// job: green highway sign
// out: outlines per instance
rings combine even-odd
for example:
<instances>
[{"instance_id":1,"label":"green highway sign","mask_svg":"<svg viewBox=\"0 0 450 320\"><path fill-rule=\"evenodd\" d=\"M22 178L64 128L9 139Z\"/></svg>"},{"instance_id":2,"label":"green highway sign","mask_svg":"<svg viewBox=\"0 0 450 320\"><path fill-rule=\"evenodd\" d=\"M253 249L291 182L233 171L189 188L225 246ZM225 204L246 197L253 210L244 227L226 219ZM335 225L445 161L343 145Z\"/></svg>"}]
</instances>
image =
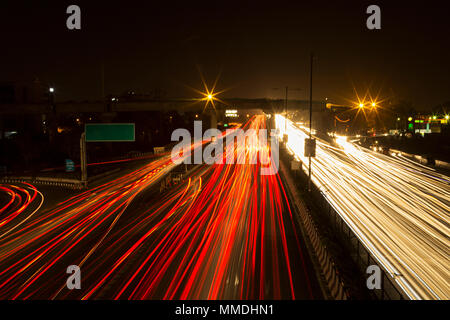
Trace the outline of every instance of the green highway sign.
<instances>
[{"instance_id":1,"label":"green highway sign","mask_svg":"<svg viewBox=\"0 0 450 320\"><path fill-rule=\"evenodd\" d=\"M135 141L135 123L90 123L85 125L85 142L131 142Z\"/></svg>"}]
</instances>

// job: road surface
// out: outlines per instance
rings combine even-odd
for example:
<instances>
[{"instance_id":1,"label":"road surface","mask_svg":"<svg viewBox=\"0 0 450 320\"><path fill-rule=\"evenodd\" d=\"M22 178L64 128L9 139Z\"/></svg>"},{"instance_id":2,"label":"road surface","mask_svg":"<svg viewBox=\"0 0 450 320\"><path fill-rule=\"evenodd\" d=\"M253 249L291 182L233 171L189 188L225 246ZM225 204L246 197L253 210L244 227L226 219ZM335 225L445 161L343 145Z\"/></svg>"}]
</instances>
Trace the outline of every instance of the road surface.
<instances>
[{"instance_id":1,"label":"road surface","mask_svg":"<svg viewBox=\"0 0 450 320\"><path fill-rule=\"evenodd\" d=\"M78 195L39 215L20 229L6 234L0 228L0 298L17 299L313 299L322 297L313 269L287 199L286 193L278 175L260 175L261 163L199 165L189 173L185 181L161 195L156 195L159 178L174 166L169 157L164 157L122 177ZM261 159L268 156L269 145L254 144L225 149L228 156L243 154L246 159L254 159L261 153ZM69 290L66 286L68 265L78 265L81 270L81 290ZM255 116L244 127L257 130L265 127L265 116Z\"/></svg>"}]
</instances>

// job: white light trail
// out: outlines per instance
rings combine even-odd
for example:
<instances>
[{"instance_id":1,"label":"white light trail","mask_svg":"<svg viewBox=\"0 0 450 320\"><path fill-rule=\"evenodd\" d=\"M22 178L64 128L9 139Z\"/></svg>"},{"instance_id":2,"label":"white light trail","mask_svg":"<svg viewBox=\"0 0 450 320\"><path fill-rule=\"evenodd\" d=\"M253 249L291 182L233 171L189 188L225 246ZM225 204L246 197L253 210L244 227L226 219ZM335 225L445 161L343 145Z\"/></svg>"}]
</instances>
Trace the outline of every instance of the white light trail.
<instances>
[{"instance_id":1,"label":"white light trail","mask_svg":"<svg viewBox=\"0 0 450 320\"><path fill-rule=\"evenodd\" d=\"M338 136L334 145L318 139L317 144L316 157L312 159L312 181L322 192L326 198L359 239L411 299L450 299L450 293L450 250L450 178L431 169L414 163L398 156L392 157L363 148ZM304 157L304 139L308 137L308 133L288 120L285 133L285 117L276 114L275 121L281 137L286 133L288 137L287 147L303 164L303 169L307 170L308 158Z\"/></svg>"}]
</instances>

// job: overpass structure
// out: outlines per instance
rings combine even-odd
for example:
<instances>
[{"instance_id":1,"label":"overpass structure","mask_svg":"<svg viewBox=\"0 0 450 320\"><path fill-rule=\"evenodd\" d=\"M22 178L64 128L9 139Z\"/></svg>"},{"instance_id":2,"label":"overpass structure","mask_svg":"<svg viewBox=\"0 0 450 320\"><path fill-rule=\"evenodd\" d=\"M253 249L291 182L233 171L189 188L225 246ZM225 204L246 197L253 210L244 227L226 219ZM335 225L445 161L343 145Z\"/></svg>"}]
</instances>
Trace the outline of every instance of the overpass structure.
<instances>
[{"instance_id":1,"label":"overpass structure","mask_svg":"<svg viewBox=\"0 0 450 320\"><path fill-rule=\"evenodd\" d=\"M54 104L49 103L33 104L0 104L0 114L8 115L21 114L43 114L52 112L59 113L99 113L122 112L164 111L165 112L176 111L180 113L197 112L202 112L204 109L204 102L197 99L176 99L154 100L141 100L143 101L128 99L114 98L108 101L57 102ZM266 112L283 112L285 109L285 100L279 99L270 99L260 98L256 99L230 98L214 102L217 110L233 109L242 110L260 109ZM287 107L288 111L301 110L305 110L309 108L309 101L305 100L288 100ZM325 101L313 101L313 111L323 111L327 108ZM208 105L208 109L212 108Z\"/></svg>"}]
</instances>

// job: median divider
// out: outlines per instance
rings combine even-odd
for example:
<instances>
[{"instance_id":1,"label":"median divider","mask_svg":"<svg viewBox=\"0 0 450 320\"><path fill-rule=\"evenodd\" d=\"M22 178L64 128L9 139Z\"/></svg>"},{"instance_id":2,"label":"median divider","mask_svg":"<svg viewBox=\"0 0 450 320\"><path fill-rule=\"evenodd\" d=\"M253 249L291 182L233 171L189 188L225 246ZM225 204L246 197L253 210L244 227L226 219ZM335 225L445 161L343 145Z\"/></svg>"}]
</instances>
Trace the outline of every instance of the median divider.
<instances>
[{"instance_id":1,"label":"median divider","mask_svg":"<svg viewBox=\"0 0 450 320\"><path fill-rule=\"evenodd\" d=\"M309 211L302 201L300 196L297 191L291 176L284 164L280 160L280 169L283 175L286 185L294 203L298 213L296 216L305 234L307 240L307 246L313 257L316 272L320 273L320 278L322 283L325 283L326 288L323 288L329 298L337 300L347 300L349 297L346 288L332 259L321 239L316 225Z\"/></svg>"},{"instance_id":2,"label":"median divider","mask_svg":"<svg viewBox=\"0 0 450 320\"><path fill-rule=\"evenodd\" d=\"M394 149L390 149L390 152L398 154L405 157L410 158L418 162L423 165L427 165L437 167L435 168L440 168L448 170L450 170L450 163L440 160L434 160L430 161L430 159L425 156L410 154L400 150Z\"/></svg>"}]
</instances>

